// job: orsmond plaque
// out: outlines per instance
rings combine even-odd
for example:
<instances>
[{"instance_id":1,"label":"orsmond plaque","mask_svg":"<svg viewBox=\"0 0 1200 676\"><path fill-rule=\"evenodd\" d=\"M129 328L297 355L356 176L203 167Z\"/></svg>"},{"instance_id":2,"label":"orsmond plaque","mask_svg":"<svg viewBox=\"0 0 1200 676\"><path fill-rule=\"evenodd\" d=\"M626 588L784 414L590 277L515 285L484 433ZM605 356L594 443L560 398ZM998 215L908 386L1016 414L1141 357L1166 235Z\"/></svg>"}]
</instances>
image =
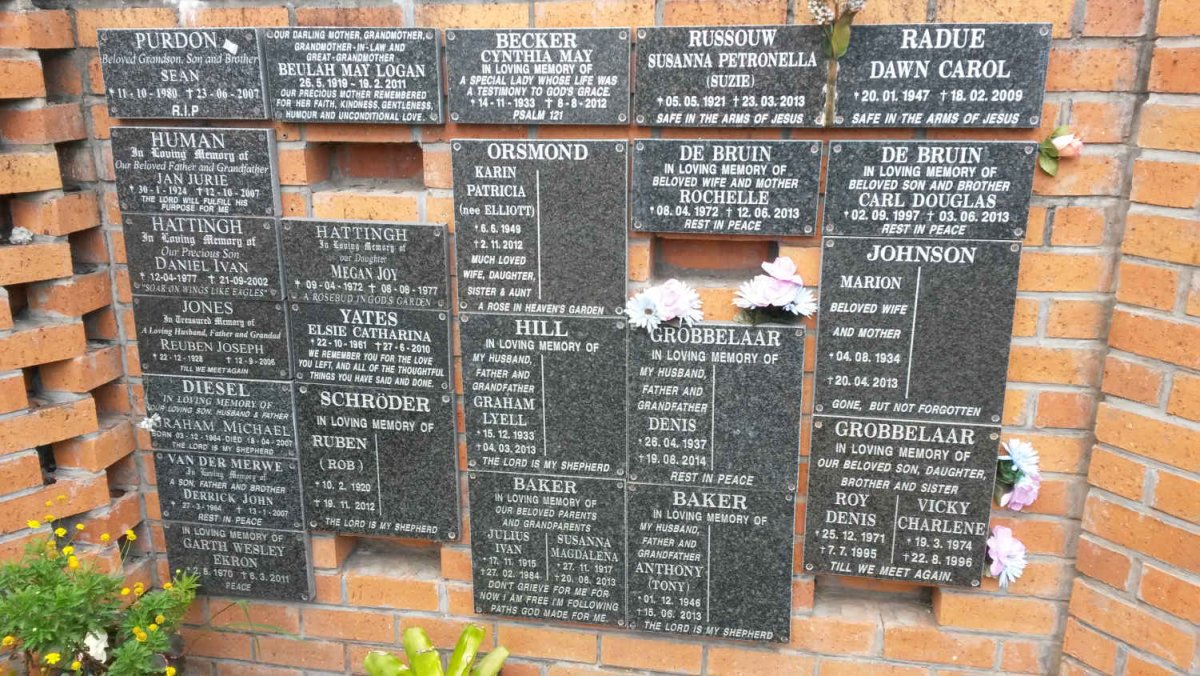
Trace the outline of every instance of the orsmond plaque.
<instances>
[{"instance_id":1,"label":"orsmond plaque","mask_svg":"<svg viewBox=\"0 0 1200 676\"><path fill-rule=\"evenodd\" d=\"M815 232L822 157L820 141L680 140L645 139L634 142L633 165L633 228L638 231L728 235L789 236L811 235Z\"/></svg>"},{"instance_id":2,"label":"orsmond plaque","mask_svg":"<svg viewBox=\"0 0 1200 676\"><path fill-rule=\"evenodd\" d=\"M152 296L135 296L134 307L140 361L144 372L171 375L230 377L257 379L285 379L289 377L288 343L283 304L278 302L208 299L192 299Z\"/></svg>"},{"instance_id":3,"label":"orsmond plaque","mask_svg":"<svg viewBox=\"0 0 1200 676\"><path fill-rule=\"evenodd\" d=\"M267 115L260 50L256 30L252 28L173 28L169 29L106 29L98 31L99 54L110 116L116 118L266 119Z\"/></svg>"},{"instance_id":4,"label":"orsmond plaque","mask_svg":"<svg viewBox=\"0 0 1200 676\"><path fill-rule=\"evenodd\" d=\"M630 51L629 30L625 28L598 28L592 29L496 30L446 30L450 120L461 123L504 124L624 124L628 122L630 90L629 71Z\"/></svg>"},{"instance_id":5,"label":"orsmond plaque","mask_svg":"<svg viewBox=\"0 0 1200 676\"><path fill-rule=\"evenodd\" d=\"M285 600L309 600L312 595L310 574L308 537L301 531L268 530L165 521L163 526L171 569L182 569L198 574L205 593L211 595L228 595Z\"/></svg>"},{"instance_id":6,"label":"orsmond plaque","mask_svg":"<svg viewBox=\"0 0 1200 676\"><path fill-rule=\"evenodd\" d=\"M153 447L157 449L214 453L234 453L245 456L276 458L296 458L291 383L248 380L165 376L145 374L143 378L147 413L157 418L150 431Z\"/></svg>"},{"instance_id":7,"label":"orsmond plaque","mask_svg":"<svg viewBox=\"0 0 1200 676\"><path fill-rule=\"evenodd\" d=\"M452 150L459 308L464 310L501 313L600 316L619 314L625 304L627 191L626 141L555 141L454 140Z\"/></svg>"},{"instance_id":8,"label":"orsmond plaque","mask_svg":"<svg viewBox=\"0 0 1200 676\"><path fill-rule=\"evenodd\" d=\"M296 459L263 458L237 454L217 454L171 451L154 451L158 496L163 519L177 520L215 525L298 530L302 528L299 463Z\"/></svg>"}]
</instances>

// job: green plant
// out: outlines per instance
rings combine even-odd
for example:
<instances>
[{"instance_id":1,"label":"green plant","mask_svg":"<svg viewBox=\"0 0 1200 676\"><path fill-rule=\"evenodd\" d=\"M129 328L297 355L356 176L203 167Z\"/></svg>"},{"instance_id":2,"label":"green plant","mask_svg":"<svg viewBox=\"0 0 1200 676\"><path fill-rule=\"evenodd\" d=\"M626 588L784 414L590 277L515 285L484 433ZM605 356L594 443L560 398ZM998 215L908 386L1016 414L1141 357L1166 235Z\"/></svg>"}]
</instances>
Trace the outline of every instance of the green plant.
<instances>
[{"instance_id":1,"label":"green plant","mask_svg":"<svg viewBox=\"0 0 1200 676\"><path fill-rule=\"evenodd\" d=\"M398 657L383 651L371 651L364 660L364 666L369 676L395 676L405 674L412 676L491 676L498 674L510 652L502 646L498 646L476 664L475 659L485 634L485 629L477 625L468 625L462 632L450 658L447 669L443 669L440 655L424 630L418 627L406 629L403 636L403 645L408 661L406 666Z\"/></svg>"}]
</instances>

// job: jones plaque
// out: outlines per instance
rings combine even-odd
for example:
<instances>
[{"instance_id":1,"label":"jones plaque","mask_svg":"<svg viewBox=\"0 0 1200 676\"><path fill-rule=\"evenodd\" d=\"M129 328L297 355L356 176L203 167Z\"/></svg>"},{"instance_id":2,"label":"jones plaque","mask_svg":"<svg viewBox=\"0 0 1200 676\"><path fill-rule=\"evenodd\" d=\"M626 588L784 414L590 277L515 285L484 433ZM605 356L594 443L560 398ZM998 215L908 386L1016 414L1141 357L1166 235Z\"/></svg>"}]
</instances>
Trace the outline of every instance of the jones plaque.
<instances>
[{"instance_id":1,"label":"jones plaque","mask_svg":"<svg viewBox=\"0 0 1200 676\"><path fill-rule=\"evenodd\" d=\"M291 384L282 382L163 376L144 374L143 378L147 412L155 421L150 431L153 447L157 449L235 454L255 457L296 458Z\"/></svg>"},{"instance_id":2,"label":"jones plaque","mask_svg":"<svg viewBox=\"0 0 1200 676\"><path fill-rule=\"evenodd\" d=\"M156 451L154 455L158 496L163 519L177 520L214 525L298 530L303 528L299 487L300 483L299 464L296 459L261 458L237 454L213 454L192 452Z\"/></svg>"},{"instance_id":3,"label":"jones plaque","mask_svg":"<svg viewBox=\"0 0 1200 676\"><path fill-rule=\"evenodd\" d=\"M172 569L181 569L198 574L205 593L217 596L230 595L272 599L308 601L312 588L308 538L303 532L246 528L175 522L163 522L169 562Z\"/></svg>"},{"instance_id":4,"label":"jones plaque","mask_svg":"<svg viewBox=\"0 0 1200 676\"><path fill-rule=\"evenodd\" d=\"M189 299L153 296L136 296L133 301L141 366L144 372L172 375L231 377L258 379L285 379L289 377L288 343L283 303L239 300Z\"/></svg>"}]
</instances>

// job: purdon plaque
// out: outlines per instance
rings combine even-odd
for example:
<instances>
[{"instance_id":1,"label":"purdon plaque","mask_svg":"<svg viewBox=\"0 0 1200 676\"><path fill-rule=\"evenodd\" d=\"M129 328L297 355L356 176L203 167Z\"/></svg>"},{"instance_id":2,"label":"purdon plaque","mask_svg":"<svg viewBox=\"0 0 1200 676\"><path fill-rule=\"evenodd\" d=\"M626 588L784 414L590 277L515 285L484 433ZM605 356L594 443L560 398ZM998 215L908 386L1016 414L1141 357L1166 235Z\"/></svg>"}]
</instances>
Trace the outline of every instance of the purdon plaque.
<instances>
[{"instance_id":1,"label":"purdon plaque","mask_svg":"<svg viewBox=\"0 0 1200 676\"><path fill-rule=\"evenodd\" d=\"M629 72L630 50L629 30L625 28L501 30L447 30L446 35L450 112L452 121L463 123L500 124L585 124L612 125L628 123L630 89Z\"/></svg>"},{"instance_id":2,"label":"purdon plaque","mask_svg":"<svg viewBox=\"0 0 1200 676\"><path fill-rule=\"evenodd\" d=\"M291 303L289 315L297 381L319 384L418 389L439 392L448 392L450 387L449 345L449 326L447 312L389 309L310 303Z\"/></svg>"},{"instance_id":3,"label":"purdon plaque","mask_svg":"<svg viewBox=\"0 0 1200 676\"><path fill-rule=\"evenodd\" d=\"M464 406L469 466L480 469L614 477L623 474L625 459L625 375L626 341L625 320L615 319L465 314L460 316L463 369Z\"/></svg>"},{"instance_id":4,"label":"purdon plaque","mask_svg":"<svg viewBox=\"0 0 1200 676\"><path fill-rule=\"evenodd\" d=\"M147 412L156 418L150 432L154 449L215 453L234 453L248 457L296 458L291 383L244 380L164 376L145 374L143 378Z\"/></svg>"},{"instance_id":5,"label":"purdon plaque","mask_svg":"<svg viewBox=\"0 0 1200 676\"><path fill-rule=\"evenodd\" d=\"M626 620L624 481L524 473L470 472L469 479L474 599L477 613L605 625L624 625Z\"/></svg>"},{"instance_id":6,"label":"purdon plaque","mask_svg":"<svg viewBox=\"0 0 1200 676\"><path fill-rule=\"evenodd\" d=\"M797 489L800 409L804 362L804 328L707 323L690 327L661 326L652 332L630 330L628 360L628 456L630 481L790 491Z\"/></svg>"},{"instance_id":7,"label":"purdon plaque","mask_svg":"<svg viewBox=\"0 0 1200 676\"><path fill-rule=\"evenodd\" d=\"M620 313L625 302L627 193L626 141L490 141L462 140L453 142L453 173L459 308L479 312L609 316Z\"/></svg>"},{"instance_id":8,"label":"purdon plaque","mask_svg":"<svg viewBox=\"0 0 1200 676\"><path fill-rule=\"evenodd\" d=\"M305 601L311 599L311 588L308 538L303 532L232 527L163 521L169 563L173 569L182 569L198 574L205 593L214 596L230 595L272 599Z\"/></svg>"},{"instance_id":9,"label":"purdon plaque","mask_svg":"<svg viewBox=\"0 0 1200 676\"><path fill-rule=\"evenodd\" d=\"M279 209L275 162L275 142L271 129L117 127L111 129L111 141L119 205L124 213L157 213L220 216L275 216Z\"/></svg>"},{"instance_id":10,"label":"purdon plaque","mask_svg":"<svg viewBox=\"0 0 1200 676\"><path fill-rule=\"evenodd\" d=\"M276 220L272 218L225 216L126 214L122 218L133 293L179 296L263 299L281 299L280 268Z\"/></svg>"},{"instance_id":11,"label":"purdon plaque","mask_svg":"<svg viewBox=\"0 0 1200 676\"><path fill-rule=\"evenodd\" d=\"M640 28L638 34L635 97L635 119L638 125L705 127L810 127L823 125L828 68L822 28L815 26L774 26L688 27Z\"/></svg>"},{"instance_id":12,"label":"purdon plaque","mask_svg":"<svg viewBox=\"0 0 1200 676\"><path fill-rule=\"evenodd\" d=\"M1038 23L1000 24L924 24L855 26L848 51L838 62L836 105L836 125L852 127L1038 127L1041 119L1051 39L1051 25Z\"/></svg>"},{"instance_id":13,"label":"purdon plaque","mask_svg":"<svg viewBox=\"0 0 1200 676\"><path fill-rule=\"evenodd\" d=\"M457 539L458 524L457 450L453 398L445 393L296 385L298 432L308 524L313 529L437 540Z\"/></svg>"},{"instance_id":14,"label":"purdon plaque","mask_svg":"<svg viewBox=\"0 0 1200 676\"><path fill-rule=\"evenodd\" d=\"M416 124L439 124L443 122L441 89L440 46L436 30L427 28L353 27L263 28L268 80L273 118L289 122Z\"/></svg>"},{"instance_id":15,"label":"purdon plaque","mask_svg":"<svg viewBox=\"0 0 1200 676\"><path fill-rule=\"evenodd\" d=\"M791 492L741 490L734 488L707 489L666 485L628 484L628 587L630 627L640 630L682 634L698 637L787 643L790 635L791 588L795 505Z\"/></svg>"},{"instance_id":16,"label":"purdon plaque","mask_svg":"<svg viewBox=\"0 0 1200 676\"><path fill-rule=\"evenodd\" d=\"M110 116L116 118L266 119L267 115L260 50L256 30L252 28L179 28L175 29L111 29L98 31L99 54Z\"/></svg>"},{"instance_id":17,"label":"purdon plaque","mask_svg":"<svg viewBox=\"0 0 1200 676\"><path fill-rule=\"evenodd\" d=\"M288 219L282 222L283 260L290 300L396 308L446 309L448 301L448 238L445 225Z\"/></svg>"},{"instance_id":18,"label":"purdon plaque","mask_svg":"<svg viewBox=\"0 0 1200 676\"><path fill-rule=\"evenodd\" d=\"M834 141L831 145L824 216L824 234L831 235L917 238L1022 240L1027 223L1037 145L1031 142Z\"/></svg>"},{"instance_id":19,"label":"purdon plaque","mask_svg":"<svg viewBox=\"0 0 1200 676\"><path fill-rule=\"evenodd\" d=\"M633 157L633 228L638 231L701 234L779 236L813 235L816 224L821 163L821 143L817 141L683 140L645 140L635 141Z\"/></svg>"},{"instance_id":20,"label":"purdon plaque","mask_svg":"<svg viewBox=\"0 0 1200 676\"><path fill-rule=\"evenodd\" d=\"M225 526L299 530L303 528L301 509L299 463L296 459L266 458L237 454L216 454L159 450L154 453L157 490L163 519Z\"/></svg>"},{"instance_id":21,"label":"purdon plaque","mask_svg":"<svg viewBox=\"0 0 1200 676\"><path fill-rule=\"evenodd\" d=\"M285 379L289 378L288 341L282 303L260 301L176 298L153 296L138 296L133 299L140 361L143 371L156 374L247 378L254 379Z\"/></svg>"}]
</instances>

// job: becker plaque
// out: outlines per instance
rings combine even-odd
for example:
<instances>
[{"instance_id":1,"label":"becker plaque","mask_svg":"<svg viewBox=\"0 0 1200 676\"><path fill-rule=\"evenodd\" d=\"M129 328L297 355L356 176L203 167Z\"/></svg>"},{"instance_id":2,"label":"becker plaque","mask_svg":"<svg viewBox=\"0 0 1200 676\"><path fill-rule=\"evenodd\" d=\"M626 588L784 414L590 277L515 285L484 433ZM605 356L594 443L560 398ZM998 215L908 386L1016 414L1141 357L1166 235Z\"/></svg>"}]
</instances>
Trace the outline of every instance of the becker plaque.
<instances>
[{"instance_id":1,"label":"becker plaque","mask_svg":"<svg viewBox=\"0 0 1200 676\"><path fill-rule=\"evenodd\" d=\"M143 372L170 375L234 377L256 379L285 379L289 377L288 342L282 302L178 298L151 296L138 296L133 299L139 354Z\"/></svg>"},{"instance_id":2,"label":"becker plaque","mask_svg":"<svg viewBox=\"0 0 1200 676\"><path fill-rule=\"evenodd\" d=\"M457 123L503 124L579 124L614 125L628 123L630 91L629 69L630 55L629 29L623 28L519 30L446 30L450 117Z\"/></svg>"},{"instance_id":3,"label":"becker plaque","mask_svg":"<svg viewBox=\"0 0 1200 676\"><path fill-rule=\"evenodd\" d=\"M775 26L686 27L640 28L638 34L635 97L635 118L638 125L677 127L811 127L823 125L825 94L829 71L825 55L823 29L816 26Z\"/></svg>"},{"instance_id":4,"label":"becker plaque","mask_svg":"<svg viewBox=\"0 0 1200 676\"><path fill-rule=\"evenodd\" d=\"M1038 127L1041 119L1051 39L1051 25L1033 23L1013 24L988 24L855 25L848 52L838 61L836 96L836 125L854 127Z\"/></svg>"},{"instance_id":5,"label":"becker plaque","mask_svg":"<svg viewBox=\"0 0 1200 676\"><path fill-rule=\"evenodd\" d=\"M445 309L448 302L448 238L445 225L288 219L282 222L283 255L289 300L398 308Z\"/></svg>"},{"instance_id":6,"label":"becker plaque","mask_svg":"<svg viewBox=\"0 0 1200 676\"><path fill-rule=\"evenodd\" d=\"M275 458L296 458L291 383L244 380L164 376L145 374L143 378L147 413L157 417L150 431L154 449L235 454L245 456Z\"/></svg>"},{"instance_id":7,"label":"becker plaque","mask_svg":"<svg viewBox=\"0 0 1200 676\"><path fill-rule=\"evenodd\" d=\"M227 526L298 530L303 528L298 460L252 457L240 454L216 454L169 451L154 451L158 497L163 519Z\"/></svg>"},{"instance_id":8,"label":"becker plaque","mask_svg":"<svg viewBox=\"0 0 1200 676\"><path fill-rule=\"evenodd\" d=\"M304 479L304 496L309 528L328 531L399 536L432 540L457 539L458 511L457 450L453 398L445 393L297 385L296 390L299 447Z\"/></svg>"},{"instance_id":9,"label":"becker plaque","mask_svg":"<svg viewBox=\"0 0 1200 676\"><path fill-rule=\"evenodd\" d=\"M98 31L98 45L109 115L114 118L263 119L267 117L259 43L255 28L173 28L169 29L107 29Z\"/></svg>"},{"instance_id":10,"label":"becker plaque","mask_svg":"<svg viewBox=\"0 0 1200 676\"><path fill-rule=\"evenodd\" d=\"M440 49L437 31L430 28L350 27L263 28L269 87L273 118L289 122L371 123L396 124L442 124Z\"/></svg>"},{"instance_id":11,"label":"becker plaque","mask_svg":"<svg viewBox=\"0 0 1200 676\"><path fill-rule=\"evenodd\" d=\"M811 235L815 232L822 157L820 141L682 140L662 140L647 139L635 141L633 157L633 228L638 231L730 235L787 236Z\"/></svg>"},{"instance_id":12,"label":"becker plaque","mask_svg":"<svg viewBox=\"0 0 1200 676\"><path fill-rule=\"evenodd\" d=\"M621 312L625 302L627 203L627 143L623 141L488 141L464 140L453 142L453 173L459 306L463 310L504 313L610 316Z\"/></svg>"},{"instance_id":13,"label":"becker plaque","mask_svg":"<svg viewBox=\"0 0 1200 676\"><path fill-rule=\"evenodd\" d=\"M269 129L114 127L110 133L119 205L125 214L138 212L224 216L235 215L258 216L276 216L279 208L273 131Z\"/></svg>"},{"instance_id":14,"label":"becker plaque","mask_svg":"<svg viewBox=\"0 0 1200 676\"><path fill-rule=\"evenodd\" d=\"M308 538L303 532L246 528L174 522L163 522L169 562L172 569L178 568L198 574L205 593L219 596L228 595L285 600L308 601L311 596L311 588Z\"/></svg>"}]
</instances>

